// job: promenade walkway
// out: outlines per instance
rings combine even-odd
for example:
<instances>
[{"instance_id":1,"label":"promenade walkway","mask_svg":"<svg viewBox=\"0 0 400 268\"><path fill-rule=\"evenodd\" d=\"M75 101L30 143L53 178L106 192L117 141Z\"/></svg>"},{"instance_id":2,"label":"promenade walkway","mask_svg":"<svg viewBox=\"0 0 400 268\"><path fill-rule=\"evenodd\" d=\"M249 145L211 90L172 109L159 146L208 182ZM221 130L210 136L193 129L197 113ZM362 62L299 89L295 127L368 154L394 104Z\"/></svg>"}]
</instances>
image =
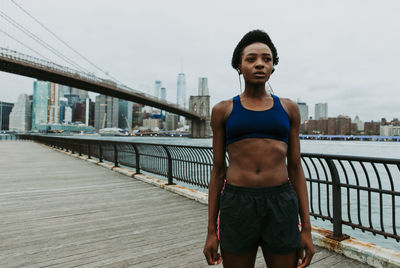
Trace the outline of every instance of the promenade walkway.
<instances>
[{"instance_id":1,"label":"promenade walkway","mask_svg":"<svg viewBox=\"0 0 400 268\"><path fill-rule=\"evenodd\" d=\"M29 141L0 141L0 267L207 267L202 252L205 236L207 220L207 207L197 202L90 163L53 150L47 147ZM317 247L311 267L370 267L353 260ZM260 250L256 267L266 267Z\"/></svg>"}]
</instances>

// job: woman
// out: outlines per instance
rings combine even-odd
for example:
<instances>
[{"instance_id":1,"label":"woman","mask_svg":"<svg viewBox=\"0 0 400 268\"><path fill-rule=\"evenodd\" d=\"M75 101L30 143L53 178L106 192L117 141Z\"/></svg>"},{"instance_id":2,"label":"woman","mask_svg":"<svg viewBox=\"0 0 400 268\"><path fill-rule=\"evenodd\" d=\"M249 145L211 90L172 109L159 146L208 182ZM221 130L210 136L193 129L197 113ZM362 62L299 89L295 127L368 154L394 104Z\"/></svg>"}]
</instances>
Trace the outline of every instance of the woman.
<instances>
[{"instance_id":1,"label":"woman","mask_svg":"<svg viewBox=\"0 0 400 268\"><path fill-rule=\"evenodd\" d=\"M299 129L300 117L297 105L289 99L281 99L265 91L265 85L279 60L276 49L268 35L260 30L254 30L245 35L234 50L231 66L244 76L245 87L243 93L229 100L220 102L213 107L211 122L213 133L213 151L214 159L209 188L209 214L208 231L204 252L209 265L223 263L224 267L254 267L257 250L261 245L267 267L308 267L314 252L311 236L311 228L308 209L308 200L306 184L300 161ZM229 169L225 164L225 150L229 153ZM298 214L301 221L301 233L298 226ZM221 248L221 255L217 254L219 243Z\"/></svg>"}]
</instances>

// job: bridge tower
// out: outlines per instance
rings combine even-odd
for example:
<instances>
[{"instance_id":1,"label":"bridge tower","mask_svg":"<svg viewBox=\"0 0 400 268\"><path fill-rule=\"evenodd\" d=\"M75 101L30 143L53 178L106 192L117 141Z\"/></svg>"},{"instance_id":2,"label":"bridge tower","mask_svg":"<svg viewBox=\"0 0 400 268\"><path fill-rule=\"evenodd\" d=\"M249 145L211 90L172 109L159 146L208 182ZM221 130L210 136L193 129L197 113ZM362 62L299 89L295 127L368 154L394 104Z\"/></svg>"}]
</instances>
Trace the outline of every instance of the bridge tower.
<instances>
[{"instance_id":1,"label":"bridge tower","mask_svg":"<svg viewBox=\"0 0 400 268\"><path fill-rule=\"evenodd\" d=\"M205 120L191 120L190 125L189 137L193 138L205 138L211 136L211 130L210 123L211 119L210 112L210 95L204 95L200 96L190 96L189 105L189 110L205 118Z\"/></svg>"}]
</instances>

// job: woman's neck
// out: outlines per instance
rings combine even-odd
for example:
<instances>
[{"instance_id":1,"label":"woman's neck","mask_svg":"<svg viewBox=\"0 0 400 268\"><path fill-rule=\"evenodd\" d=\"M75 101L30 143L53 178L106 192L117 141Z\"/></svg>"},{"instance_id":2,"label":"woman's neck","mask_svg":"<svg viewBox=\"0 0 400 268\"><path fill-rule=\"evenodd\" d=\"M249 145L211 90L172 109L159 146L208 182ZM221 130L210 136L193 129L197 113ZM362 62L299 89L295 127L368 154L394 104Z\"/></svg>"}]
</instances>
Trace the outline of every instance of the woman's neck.
<instances>
[{"instance_id":1,"label":"woman's neck","mask_svg":"<svg viewBox=\"0 0 400 268\"><path fill-rule=\"evenodd\" d=\"M270 95L265 89L265 84L247 84L246 82L245 87L245 89L242 95L243 97L250 98L262 98L266 97Z\"/></svg>"}]
</instances>

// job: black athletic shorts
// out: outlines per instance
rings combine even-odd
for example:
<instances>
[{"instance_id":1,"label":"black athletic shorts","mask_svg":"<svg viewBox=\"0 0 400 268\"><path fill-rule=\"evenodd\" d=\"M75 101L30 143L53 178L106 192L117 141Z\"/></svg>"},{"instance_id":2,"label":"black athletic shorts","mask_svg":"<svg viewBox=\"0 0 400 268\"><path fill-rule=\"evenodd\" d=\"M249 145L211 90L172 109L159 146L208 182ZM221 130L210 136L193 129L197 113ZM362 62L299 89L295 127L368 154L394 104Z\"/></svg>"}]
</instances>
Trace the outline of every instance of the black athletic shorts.
<instances>
[{"instance_id":1,"label":"black athletic shorts","mask_svg":"<svg viewBox=\"0 0 400 268\"><path fill-rule=\"evenodd\" d=\"M300 234L298 224L298 211L299 211L297 194L288 182L278 186L258 188L252 188L236 186L226 183L223 191L220 197L220 212L218 225L220 244L222 249L234 254L244 254L255 249L260 245L273 254L288 254L301 248Z\"/></svg>"}]
</instances>

